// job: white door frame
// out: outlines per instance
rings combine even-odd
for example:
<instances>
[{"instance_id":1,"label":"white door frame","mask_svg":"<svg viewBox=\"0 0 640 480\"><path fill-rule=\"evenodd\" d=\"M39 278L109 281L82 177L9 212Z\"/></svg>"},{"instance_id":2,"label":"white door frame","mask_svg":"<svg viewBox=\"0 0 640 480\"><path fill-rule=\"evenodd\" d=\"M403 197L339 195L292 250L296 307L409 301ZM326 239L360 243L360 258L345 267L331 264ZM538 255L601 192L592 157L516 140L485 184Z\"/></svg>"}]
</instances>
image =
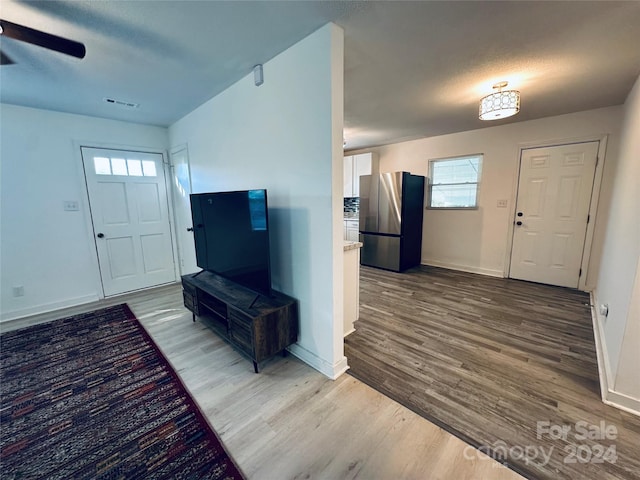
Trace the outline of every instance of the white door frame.
<instances>
[{"instance_id":1,"label":"white door frame","mask_svg":"<svg viewBox=\"0 0 640 480\"><path fill-rule=\"evenodd\" d=\"M180 276L178 268L178 257L176 247L177 242L174 225L172 220L174 215L173 202L168 198L171 191L171 186L169 182L168 155L166 150L148 146L116 144L90 140L75 139L72 141L76 164L78 173L83 182L81 203L84 214L87 243L88 242L93 245L92 265L94 270L95 285L98 299L102 299L106 298L102 282L98 253L92 218L90 212L90 206L88 186L86 180L81 147L116 150L137 151L162 155L162 160L163 170L165 174L165 188L167 189L168 215L172 252L174 267L174 278L176 282L180 282Z\"/></svg>"},{"instance_id":2,"label":"white door frame","mask_svg":"<svg viewBox=\"0 0 640 480\"><path fill-rule=\"evenodd\" d=\"M169 163L169 174L171 178L169 181L171 190L170 191L171 203L173 208L172 213L172 218L176 227L173 232L176 238L175 244L176 248L175 249L177 257L176 263L180 275L184 274L184 252L183 254L184 245L181 244L179 235L177 231L180 224L177 217L178 213L174 203L175 201L174 195L175 193L175 189L178 188L174 181L175 172L174 157L177 153L184 151L186 152L187 164L189 172L189 194L192 194L192 186L191 169L188 144L187 143L183 143L170 148L168 157Z\"/></svg>"},{"instance_id":3,"label":"white door frame","mask_svg":"<svg viewBox=\"0 0 640 480\"><path fill-rule=\"evenodd\" d=\"M584 291L591 291L595 286L595 279L589 279L589 265L593 243L594 231L604 166L608 134L541 141L519 143L517 149L517 166L512 184L511 207L508 228L508 234L505 256L505 268L504 275L506 279L510 277L514 230L517 204L516 204L521 166L521 159L523 150L535 148L554 147L570 144L590 142L599 142L596 167L590 200L589 215L581 263L582 274L579 278L578 289Z\"/></svg>"}]
</instances>

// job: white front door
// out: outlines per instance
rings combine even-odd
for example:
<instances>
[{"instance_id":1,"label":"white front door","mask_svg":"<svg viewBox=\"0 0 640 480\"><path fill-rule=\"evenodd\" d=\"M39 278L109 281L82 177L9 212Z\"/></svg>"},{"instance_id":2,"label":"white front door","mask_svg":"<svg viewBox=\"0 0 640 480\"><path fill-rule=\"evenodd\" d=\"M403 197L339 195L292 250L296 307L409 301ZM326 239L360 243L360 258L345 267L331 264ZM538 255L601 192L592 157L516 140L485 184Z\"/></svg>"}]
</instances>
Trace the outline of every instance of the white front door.
<instances>
[{"instance_id":1,"label":"white front door","mask_svg":"<svg viewBox=\"0 0 640 480\"><path fill-rule=\"evenodd\" d=\"M590 206L599 142L587 142L557 146L527 149L522 151L511 259L510 278L574 288L578 287Z\"/></svg>"},{"instance_id":2,"label":"white front door","mask_svg":"<svg viewBox=\"0 0 640 480\"><path fill-rule=\"evenodd\" d=\"M165 179L161 154L81 147L101 276L105 297L175 281L175 275Z\"/></svg>"}]
</instances>

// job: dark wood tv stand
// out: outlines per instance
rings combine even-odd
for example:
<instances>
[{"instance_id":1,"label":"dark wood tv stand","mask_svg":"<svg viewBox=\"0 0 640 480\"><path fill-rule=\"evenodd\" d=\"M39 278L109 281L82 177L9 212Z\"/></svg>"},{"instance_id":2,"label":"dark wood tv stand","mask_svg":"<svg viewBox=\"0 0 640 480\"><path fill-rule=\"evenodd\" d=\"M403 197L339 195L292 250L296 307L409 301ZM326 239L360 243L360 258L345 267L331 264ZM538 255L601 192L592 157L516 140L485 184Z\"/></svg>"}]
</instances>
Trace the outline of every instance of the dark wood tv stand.
<instances>
[{"instance_id":1,"label":"dark wood tv stand","mask_svg":"<svg viewBox=\"0 0 640 480\"><path fill-rule=\"evenodd\" d=\"M232 344L237 349L252 359L255 373L259 373L259 363L264 360L278 353L286 354L285 348L298 340L298 312L296 300L279 292L273 291L271 296L258 294L223 277L207 271L182 276L184 306L192 311L194 323L196 316L206 318L206 325Z\"/></svg>"}]
</instances>

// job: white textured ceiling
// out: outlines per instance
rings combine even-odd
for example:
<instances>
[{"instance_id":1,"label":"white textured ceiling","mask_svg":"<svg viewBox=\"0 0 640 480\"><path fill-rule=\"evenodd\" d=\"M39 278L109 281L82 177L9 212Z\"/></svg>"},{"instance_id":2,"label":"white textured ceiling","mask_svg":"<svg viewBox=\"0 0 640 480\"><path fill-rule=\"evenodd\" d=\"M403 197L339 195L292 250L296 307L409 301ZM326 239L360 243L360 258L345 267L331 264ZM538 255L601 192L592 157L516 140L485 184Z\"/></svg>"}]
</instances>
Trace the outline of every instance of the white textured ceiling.
<instances>
[{"instance_id":1,"label":"white textured ceiling","mask_svg":"<svg viewBox=\"0 0 640 480\"><path fill-rule=\"evenodd\" d=\"M441 2L187 1L65 1L21 2L0 0L0 18L83 42L88 52L83 61L3 37L0 46L17 64L0 67L0 97L3 102L129 121L167 126L252 71L252 65L266 62L330 20L345 28L345 134L348 148L359 148L590 109L623 103L640 71L640 1L564 2L512 1ZM478 100L502 79L522 92L522 112L508 119L487 123L477 119ZM140 104L134 111L103 103L104 96Z\"/></svg>"}]
</instances>

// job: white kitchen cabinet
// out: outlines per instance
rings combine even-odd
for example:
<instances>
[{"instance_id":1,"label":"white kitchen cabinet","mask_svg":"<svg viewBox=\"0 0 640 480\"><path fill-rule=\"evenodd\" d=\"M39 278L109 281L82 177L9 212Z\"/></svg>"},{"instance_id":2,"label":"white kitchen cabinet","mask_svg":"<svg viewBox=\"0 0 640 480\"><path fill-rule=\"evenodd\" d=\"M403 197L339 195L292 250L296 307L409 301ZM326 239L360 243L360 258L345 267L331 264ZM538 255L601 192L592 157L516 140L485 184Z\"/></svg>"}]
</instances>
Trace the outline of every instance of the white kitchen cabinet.
<instances>
[{"instance_id":1,"label":"white kitchen cabinet","mask_svg":"<svg viewBox=\"0 0 640 480\"><path fill-rule=\"evenodd\" d=\"M359 184L361 175L368 175L378 173L379 169L378 155L372 152L344 157L344 178L343 176L344 197L359 197Z\"/></svg>"},{"instance_id":2,"label":"white kitchen cabinet","mask_svg":"<svg viewBox=\"0 0 640 480\"><path fill-rule=\"evenodd\" d=\"M345 225L344 229L345 233L344 240L348 241L359 242L359 220L355 219L348 219L343 221Z\"/></svg>"},{"instance_id":3,"label":"white kitchen cabinet","mask_svg":"<svg viewBox=\"0 0 640 480\"><path fill-rule=\"evenodd\" d=\"M361 175L370 175L373 173L378 171L377 162L374 169L374 153L366 153L364 154L354 155L353 166L353 197L360 197L359 187L360 189L360 184L359 180Z\"/></svg>"},{"instance_id":4,"label":"white kitchen cabinet","mask_svg":"<svg viewBox=\"0 0 640 480\"><path fill-rule=\"evenodd\" d=\"M343 189L345 198L353 197L353 156L345 156L344 159Z\"/></svg>"},{"instance_id":5,"label":"white kitchen cabinet","mask_svg":"<svg viewBox=\"0 0 640 480\"><path fill-rule=\"evenodd\" d=\"M354 323L359 317L359 279L360 257L360 248L362 244L358 242L345 242L344 249L344 290L343 313L343 332L345 336L355 331Z\"/></svg>"}]
</instances>

